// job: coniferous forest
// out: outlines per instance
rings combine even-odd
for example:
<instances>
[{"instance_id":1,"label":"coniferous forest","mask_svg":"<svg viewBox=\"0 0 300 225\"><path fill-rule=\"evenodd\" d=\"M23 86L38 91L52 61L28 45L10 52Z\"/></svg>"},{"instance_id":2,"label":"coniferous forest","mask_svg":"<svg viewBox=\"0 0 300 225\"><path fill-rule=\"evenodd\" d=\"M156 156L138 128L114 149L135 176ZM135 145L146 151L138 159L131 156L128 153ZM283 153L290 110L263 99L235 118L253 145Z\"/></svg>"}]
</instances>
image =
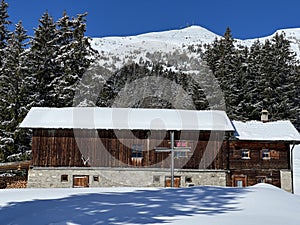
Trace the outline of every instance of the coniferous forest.
<instances>
[{"instance_id":1,"label":"coniferous forest","mask_svg":"<svg viewBox=\"0 0 300 225\"><path fill-rule=\"evenodd\" d=\"M20 21L14 27L9 19L8 4L2 0L0 7L0 90L1 94L0 103L0 162L21 160L30 158L31 131L17 128L31 107L112 106L122 106L122 102L117 103L116 99L127 83L131 83L136 80L143 80L142 85L147 86L147 82L153 82L153 77L161 84L160 88L147 90L151 92L157 92L156 96L165 95L170 95L179 101L175 107L173 102L158 98L151 98L151 93L146 98L126 104L134 107L175 108L179 107L189 109L191 105L199 110L210 108L205 91L188 76L180 72L175 72L162 65L148 62L140 64L133 63L124 65L121 69L110 71L97 65L97 59L102 54L92 49L89 38L85 36L86 26L86 14L81 14L74 17L67 16L67 12L62 12L62 17L55 21L47 11L43 14L37 24L32 37L28 36ZM257 41L250 47L236 45L228 27L224 36L205 46L199 52L199 57L204 60L217 79L224 95L226 110L230 118L236 120L258 120L262 109L267 109L271 116L270 120L289 119L300 130L300 95L299 91L300 83L300 65L290 47L290 43L285 37L284 33L275 35L272 39L262 42ZM181 87L190 97L191 102L185 101L181 102ZM136 95L134 87L127 87L128 101L132 101L131 96ZM177 86L164 83L164 78L173 81ZM81 93L79 98L76 93Z\"/></svg>"},{"instance_id":2,"label":"coniferous forest","mask_svg":"<svg viewBox=\"0 0 300 225\"><path fill-rule=\"evenodd\" d=\"M93 56L97 53L91 49L88 38L84 36L86 29L86 13L73 18L69 17L66 12L62 13L62 17L55 21L48 12L45 12L37 23L39 25L34 30L34 37L29 37L23 27L21 21L16 24L13 32L8 29L11 23L8 13L8 4L2 0L0 7L0 107L0 161L9 161L18 160L30 157L30 143L31 131L17 128L31 107L56 107L73 106L74 90L77 84L92 61Z\"/></svg>"}]
</instances>

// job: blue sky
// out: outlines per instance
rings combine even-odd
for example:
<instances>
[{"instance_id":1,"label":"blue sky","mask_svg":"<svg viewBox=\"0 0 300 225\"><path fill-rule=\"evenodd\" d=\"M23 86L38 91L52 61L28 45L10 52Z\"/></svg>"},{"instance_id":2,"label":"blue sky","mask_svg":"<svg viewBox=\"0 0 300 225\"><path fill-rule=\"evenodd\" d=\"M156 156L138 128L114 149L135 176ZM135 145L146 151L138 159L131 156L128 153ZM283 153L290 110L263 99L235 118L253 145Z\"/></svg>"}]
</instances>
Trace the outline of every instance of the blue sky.
<instances>
[{"instance_id":1,"label":"blue sky","mask_svg":"<svg viewBox=\"0 0 300 225\"><path fill-rule=\"evenodd\" d=\"M86 35L92 37L115 36L134 35L154 31L158 31L183 28L190 25L200 25L220 35L225 32L226 27L230 27L235 38L243 39L260 37L269 35L273 33L278 29L300 27L300 0L287 0L283 1L273 0L226 0L208 0L204 1L200 0L95 0L5 0L9 5L8 13L12 22L16 23L21 19L30 36L33 34L33 28L37 27L39 18L47 10L56 19L60 17L65 9L68 15L73 16L79 13L88 12L87 21L87 30Z\"/></svg>"}]
</instances>

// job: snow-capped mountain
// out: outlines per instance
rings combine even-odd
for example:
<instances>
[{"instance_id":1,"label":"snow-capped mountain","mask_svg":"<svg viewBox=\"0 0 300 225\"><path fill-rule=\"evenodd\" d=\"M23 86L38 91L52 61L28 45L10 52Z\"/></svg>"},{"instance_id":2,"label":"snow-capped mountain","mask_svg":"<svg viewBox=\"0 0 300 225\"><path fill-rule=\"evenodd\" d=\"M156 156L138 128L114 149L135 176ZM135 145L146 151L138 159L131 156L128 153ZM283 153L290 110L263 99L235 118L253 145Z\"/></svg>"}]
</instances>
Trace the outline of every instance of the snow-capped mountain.
<instances>
[{"instance_id":1,"label":"snow-capped mountain","mask_svg":"<svg viewBox=\"0 0 300 225\"><path fill-rule=\"evenodd\" d=\"M274 34L270 36L257 38L253 39L241 40L237 40L237 43L239 43L246 46L250 46L257 40L261 40L259 41L263 42L268 39L271 39L276 33L281 34L281 33L285 33L286 37L286 39L290 41L291 46L291 50L295 52L298 60L300 60L300 28L291 28L287 29L283 29L277 30Z\"/></svg>"},{"instance_id":2,"label":"snow-capped mountain","mask_svg":"<svg viewBox=\"0 0 300 225\"><path fill-rule=\"evenodd\" d=\"M134 36L118 37L113 37L93 38L91 43L93 48L99 51L101 58L99 62L101 65L108 69L113 70L120 68L124 64L132 62L139 62L154 61L158 62L162 61L173 66L178 67L184 70L194 70L199 58L199 50L202 49L204 44L208 44L212 42L219 36L208 30L199 26L191 26L184 29L149 33ZM297 55L298 59L300 59L300 28L290 29L278 30L278 33L285 32L287 39L291 41L291 48ZM271 36L253 39L243 40L236 40L236 43L243 45L250 46L258 39L263 42L267 39L270 39L273 35Z\"/></svg>"},{"instance_id":3,"label":"snow-capped mountain","mask_svg":"<svg viewBox=\"0 0 300 225\"><path fill-rule=\"evenodd\" d=\"M192 26L184 29L149 33L135 36L119 37L92 38L92 47L97 50L98 50L101 55L100 65L112 70L117 69L127 63L133 62L150 61L150 62L157 61L155 62L163 61L172 65L175 66L183 64L188 61L190 62L194 59L200 58L196 50L206 44L210 43L218 36L204 28L197 26Z\"/></svg>"}]
</instances>

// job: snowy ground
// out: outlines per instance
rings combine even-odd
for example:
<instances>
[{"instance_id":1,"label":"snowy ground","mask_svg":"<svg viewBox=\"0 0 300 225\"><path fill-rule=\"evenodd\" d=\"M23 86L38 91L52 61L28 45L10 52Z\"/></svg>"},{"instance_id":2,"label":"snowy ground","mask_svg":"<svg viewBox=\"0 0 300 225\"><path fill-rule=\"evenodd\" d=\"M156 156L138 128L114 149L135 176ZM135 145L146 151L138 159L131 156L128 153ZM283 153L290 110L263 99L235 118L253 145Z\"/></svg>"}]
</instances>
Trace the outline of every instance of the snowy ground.
<instances>
[{"instance_id":1,"label":"snowy ground","mask_svg":"<svg viewBox=\"0 0 300 225\"><path fill-rule=\"evenodd\" d=\"M0 190L0 225L31 225L35 224L60 225L124 224L182 224L187 225L191 224L218 225L251 225L256 224L269 225L300 225L299 211L300 196L291 194L272 186L265 184L260 184L252 187L244 188L198 187L179 189L145 189L125 188L71 189L12 189Z\"/></svg>"},{"instance_id":2,"label":"snowy ground","mask_svg":"<svg viewBox=\"0 0 300 225\"><path fill-rule=\"evenodd\" d=\"M143 224L152 225L150 224L194 225L198 224L211 225L299 225L300 221L299 211L300 203L300 145L294 149L294 161L295 195L289 193L270 185L262 184L246 188L212 187L198 187L174 189L134 188L125 188L51 189L0 189L0 225L94 225L98 224L109 225L120 224L124 225Z\"/></svg>"}]
</instances>

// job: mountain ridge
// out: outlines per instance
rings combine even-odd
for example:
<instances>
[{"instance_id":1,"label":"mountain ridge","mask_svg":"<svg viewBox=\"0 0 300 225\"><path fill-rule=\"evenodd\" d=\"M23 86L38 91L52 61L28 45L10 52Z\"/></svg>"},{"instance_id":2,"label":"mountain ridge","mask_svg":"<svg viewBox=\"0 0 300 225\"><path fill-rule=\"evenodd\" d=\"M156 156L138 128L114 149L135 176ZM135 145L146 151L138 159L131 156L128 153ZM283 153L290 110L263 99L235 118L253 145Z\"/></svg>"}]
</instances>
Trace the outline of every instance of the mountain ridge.
<instances>
[{"instance_id":1,"label":"mountain ridge","mask_svg":"<svg viewBox=\"0 0 300 225\"><path fill-rule=\"evenodd\" d=\"M99 52L101 56L99 62L100 65L113 71L120 68L127 63L146 61L153 61L156 57L156 61L164 61L168 63L173 56L178 55L187 60L194 60L199 57L199 50L203 49L203 45L212 43L217 38L222 37L200 26L194 25L181 29L153 32L130 36L116 36L97 38L92 38L91 42L91 46ZM273 34L269 36L243 40L239 39L235 39L236 43L250 47L254 42L258 40L262 42L273 37L277 33L285 33L287 38L291 43L291 50L295 52L298 60L300 60L300 28L279 29Z\"/></svg>"}]
</instances>

